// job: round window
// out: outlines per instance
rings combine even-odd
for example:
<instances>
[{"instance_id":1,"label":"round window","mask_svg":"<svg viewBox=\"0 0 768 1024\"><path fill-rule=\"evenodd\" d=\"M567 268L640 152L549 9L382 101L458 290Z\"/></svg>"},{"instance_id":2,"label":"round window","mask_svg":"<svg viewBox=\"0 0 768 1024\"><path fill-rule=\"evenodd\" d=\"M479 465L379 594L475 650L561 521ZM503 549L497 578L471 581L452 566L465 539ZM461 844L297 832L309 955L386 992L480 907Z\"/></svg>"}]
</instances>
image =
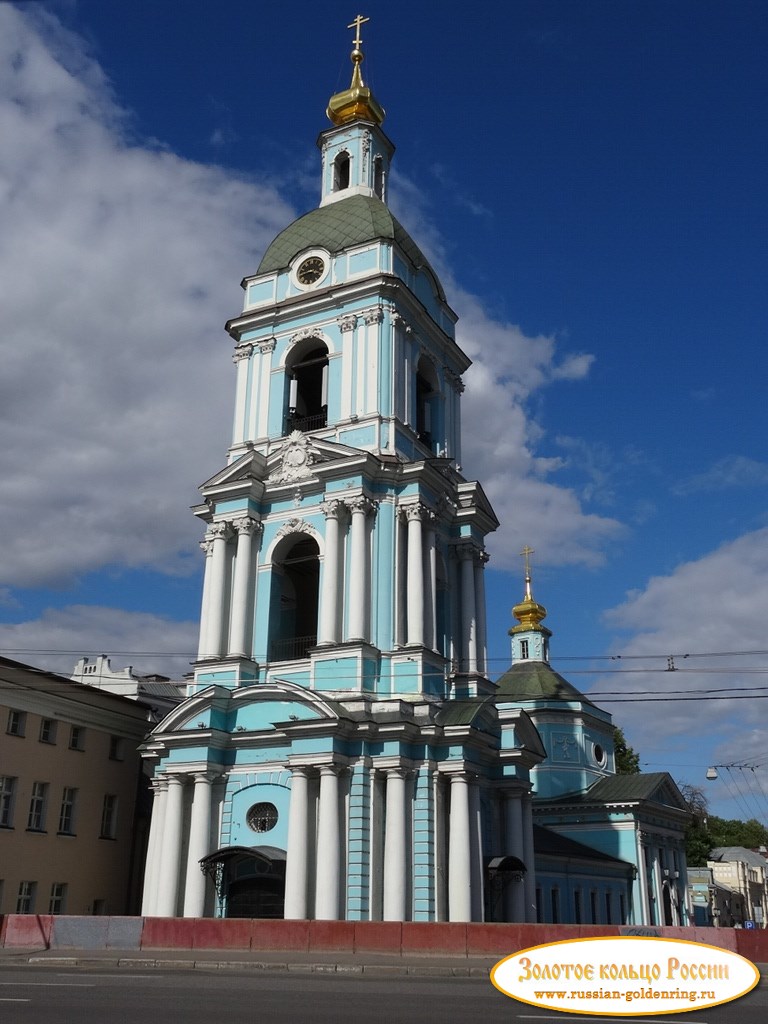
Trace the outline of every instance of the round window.
<instances>
[{"instance_id":1,"label":"round window","mask_svg":"<svg viewBox=\"0 0 768 1024\"><path fill-rule=\"evenodd\" d=\"M251 806L246 815L246 821L249 828L258 833L265 833L271 831L275 826L278 820L278 811L274 804L266 802L262 802Z\"/></svg>"},{"instance_id":2,"label":"round window","mask_svg":"<svg viewBox=\"0 0 768 1024\"><path fill-rule=\"evenodd\" d=\"M598 744L594 744L594 755L596 763L600 766L604 766L606 759L606 755L604 749Z\"/></svg>"}]
</instances>

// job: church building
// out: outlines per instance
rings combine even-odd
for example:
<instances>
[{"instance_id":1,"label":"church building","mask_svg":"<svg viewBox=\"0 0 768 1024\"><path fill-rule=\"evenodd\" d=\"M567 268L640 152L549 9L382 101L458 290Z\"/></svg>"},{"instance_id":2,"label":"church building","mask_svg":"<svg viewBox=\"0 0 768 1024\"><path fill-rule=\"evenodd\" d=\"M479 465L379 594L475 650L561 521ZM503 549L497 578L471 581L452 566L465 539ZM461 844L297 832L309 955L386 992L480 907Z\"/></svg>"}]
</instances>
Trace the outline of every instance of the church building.
<instances>
[{"instance_id":1,"label":"church building","mask_svg":"<svg viewBox=\"0 0 768 1024\"><path fill-rule=\"evenodd\" d=\"M321 204L288 226L269 246L256 272L244 279L244 310L226 325L234 344L236 383L233 435L226 465L204 484L196 514L205 526L205 566L199 652L186 699L160 722L142 748L153 774L154 804L145 877L143 914L153 916L229 916L411 921L552 920L574 919L574 871L584 878L583 913L632 922L650 921L648 889L638 881L638 807L654 800L655 789L613 804L578 801L614 776L611 718L550 670L545 610L533 600L528 567L524 601L514 609L513 666L496 685L489 677L486 659L485 540L499 523L481 485L462 476L460 403L469 359L455 341L456 318L434 269L386 204L393 145L383 131L384 110L363 82L359 16L355 23L351 86L329 99L329 127L320 134ZM669 842L669 808L654 819ZM622 830L636 839L635 850L610 838ZM640 874L663 870L655 853Z\"/></svg>"}]
</instances>

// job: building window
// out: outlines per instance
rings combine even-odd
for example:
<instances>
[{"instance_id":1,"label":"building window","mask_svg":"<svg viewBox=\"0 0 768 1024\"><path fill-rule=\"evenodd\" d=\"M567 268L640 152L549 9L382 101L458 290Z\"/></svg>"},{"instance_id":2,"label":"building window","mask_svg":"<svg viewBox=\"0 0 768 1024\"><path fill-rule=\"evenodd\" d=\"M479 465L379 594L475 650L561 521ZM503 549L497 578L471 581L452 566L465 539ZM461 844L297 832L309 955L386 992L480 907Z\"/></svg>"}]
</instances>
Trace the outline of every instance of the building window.
<instances>
[{"instance_id":1,"label":"building window","mask_svg":"<svg viewBox=\"0 0 768 1024\"><path fill-rule=\"evenodd\" d=\"M437 417L439 394L439 384L434 366L430 360L423 356L418 361L415 385L416 393L416 421L415 426L419 441L429 448L433 448L433 441L438 435L439 425L436 421Z\"/></svg>"},{"instance_id":2,"label":"building window","mask_svg":"<svg viewBox=\"0 0 768 1024\"><path fill-rule=\"evenodd\" d=\"M85 747L85 728L80 726L73 725L71 728L70 735L69 749L79 751L84 751Z\"/></svg>"},{"instance_id":3,"label":"building window","mask_svg":"<svg viewBox=\"0 0 768 1024\"><path fill-rule=\"evenodd\" d=\"M100 837L103 838L113 839L116 837L118 800L117 796L113 794L105 794L103 802Z\"/></svg>"},{"instance_id":4,"label":"building window","mask_svg":"<svg viewBox=\"0 0 768 1024\"><path fill-rule=\"evenodd\" d=\"M320 339L310 339L294 356L287 368L288 392L288 411L286 423L286 434L296 430L307 432L323 428L327 425L328 349Z\"/></svg>"},{"instance_id":5,"label":"building window","mask_svg":"<svg viewBox=\"0 0 768 1024\"><path fill-rule=\"evenodd\" d=\"M16 914L30 914L34 912L35 897L36 891L36 882L30 881L21 881L19 887L16 906Z\"/></svg>"},{"instance_id":6,"label":"building window","mask_svg":"<svg viewBox=\"0 0 768 1024\"><path fill-rule=\"evenodd\" d=\"M27 829L30 831L45 831L46 806L47 800L48 784L43 782L33 782L30 804Z\"/></svg>"},{"instance_id":7,"label":"building window","mask_svg":"<svg viewBox=\"0 0 768 1024\"><path fill-rule=\"evenodd\" d=\"M93 900L92 909L92 915L97 916L104 916L107 912L106 900L102 898L97 898Z\"/></svg>"},{"instance_id":8,"label":"building window","mask_svg":"<svg viewBox=\"0 0 768 1024\"><path fill-rule=\"evenodd\" d=\"M39 741L43 743L54 744L56 739L56 728L57 724L55 720L43 718L40 723Z\"/></svg>"},{"instance_id":9,"label":"building window","mask_svg":"<svg viewBox=\"0 0 768 1024\"><path fill-rule=\"evenodd\" d=\"M619 923L623 925L627 923L626 916L626 899L624 894L620 892L619 897L619 905L620 921Z\"/></svg>"},{"instance_id":10,"label":"building window","mask_svg":"<svg viewBox=\"0 0 768 1024\"><path fill-rule=\"evenodd\" d=\"M249 827L254 831L260 833L264 833L270 831L276 826L278 819L278 811L274 804L266 802L253 805L248 811L246 815L246 821Z\"/></svg>"},{"instance_id":11,"label":"building window","mask_svg":"<svg viewBox=\"0 0 768 1024\"><path fill-rule=\"evenodd\" d=\"M529 642L526 638L520 641L520 653L521 659L529 659Z\"/></svg>"},{"instance_id":12,"label":"building window","mask_svg":"<svg viewBox=\"0 0 768 1024\"><path fill-rule=\"evenodd\" d=\"M558 887L553 887L551 890L551 923L560 923L560 891Z\"/></svg>"},{"instance_id":13,"label":"building window","mask_svg":"<svg viewBox=\"0 0 768 1024\"><path fill-rule=\"evenodd\" d=\"M67 883L52 883L49 905L49 914L56 915L65 913L65 908L67 887Z\"/></svg>"},{"instance_id":14,"label":"building window","mask_svg":"<svg viewBox=\"0 0 768 1024\"><path fill-rule=\"evenodd\" d=\"M590 903L591 923L595 924L599 923L598 916L598 905L597 892L593 890L590 894Z\"/></svg>"},{"instance_id":15,"label":"building window","mask_svg":"<svg viewBox=\"0 0 768 1024\"><path fill-rule=\"evenodd\" d=\"M77 794L77 789L69 787L64 787L63 791L58 830L59 834L70 835L74 834L74 823L75 806Z\"/></svg>"},{"instance_id":16,"label":"building window","mask_svg":"<svg viewBox=\"0 0 768 1024\"><path fill-rule=\"evenodd\" d=\"M13 823L14 800L16 783L16 778L8 776L0 776L0 827L5 828L13 828Z\"/></svg>"},{"instance_id":17,"label":"building window","mask_svg":"<svg viewBox=\"0 0 768 1024\"><path fill-rule=\"evenodd\" d=\"M109 756L110 760L120 761L124 760L124 742L122 737L112 736L110 737Z\"/></svg>"},{"instance_id":18,"label":"building window","mask_svg":"<svg viewBox=\"0 0 768 1024\"><path fill-rule=\"evenodd\" d=\"M340 191L348 188L350 181L350 159L349 155L346 151L342 151L336 156L333 166L333 191Z\"/></svg>"},{"instance_id":19,"label":"building window","mask_svg":"<svg viewBox=\"0 0 768 1024\"><path fill-rule=\"evenodd\" d=\"M7 724L7 735L22 737L25 735L26 719L26 712L11 709L13 710L9 710Z\"/></svg>"},{"instance_id":20,"label":"building window","mask_svg":"<svg viewBox=\"0 0 768 1024\"><path fill-rule=\"evenodd\" d=\"M577 925L582 923L582 894L580 889L574 890L574 921Z\"/></svg>"},{"instance_id":21,"label":"building window","mask_svg":"<svg viewBox=\"0 0 768 1024\"><path fill-rule=\"evenodd\" d=\"M282 540L273 555L273 594L270 609L270 638L269 653L270 661L294 661L307 658L309 649L317 643L320 568L319 549L316 540L302 534L292 534Z\"/></svg>"},{"instance_id":22,"label":"building window","mask_svg":"<svg viewBox=\"0 0 768 1024\"><path fill-rule=\"evenodd\" d=\"M610 891L606 891L605 896L605 924L613 924L612 917L612 897Z\"/></svg>"},{"instance_id":23,"label":"building window","mask_svg":"<svg viewBox=\"0 0 768 1024\"><path fill-rule=\"evenodd\" d=\"M383 200L384 196L384 182L383 161L381 156L377 156L374 160L374 193L378 198Z\"/></svg>"}]
</instances>

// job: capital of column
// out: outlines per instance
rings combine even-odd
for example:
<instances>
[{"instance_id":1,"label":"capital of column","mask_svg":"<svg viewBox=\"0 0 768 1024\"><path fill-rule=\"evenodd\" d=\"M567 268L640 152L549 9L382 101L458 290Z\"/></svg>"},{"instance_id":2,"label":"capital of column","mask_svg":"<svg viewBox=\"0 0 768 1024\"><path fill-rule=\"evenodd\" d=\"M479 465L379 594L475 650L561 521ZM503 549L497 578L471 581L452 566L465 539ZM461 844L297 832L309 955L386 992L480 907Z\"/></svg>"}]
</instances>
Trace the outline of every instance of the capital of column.
<instances>
[{"instance_id":1,"label":"capital of column","mask_svg":"<svg viewBox=\"0 0 768 1024\"><path fill-rule=\"evenodd\" d=\"M263 525L260 521L256 520L249 516L244 516L233 521L232 526L238 535L244 534L250 536L256 534L260 534L263 530Z\"/></svg>"},{"instance_id":2,"label":"capital of column","mask_svg":"<svg viewBox=\"0 0 768 1024\"><path fill-rule=\"evenodd\" d=\"M254 348L252 344L246 344L237 346L232 357L233 362L236 364L251 357Z\"/></svg>"},{"instance_id":3,"label":"capital of column","mask_svg":"<svg viewBox=\"0 0 768 1024\"><path fill-rule=\"evenodd\" d=\"M194 772L191 776L195 784L212 784L220 777L220 773L213 771Z\"/></svg>"},{"instance_id":4,"label":"capital of column","mask_svg":"<svg viewBox=\"0 0 768 1024\"><path fill-rule=\"evenodd\" d=\"M159 777L151 779L151 786L155 794L162 792L167 791L168 787L168 779L165 777Z\"/></svg>"},{"instance_id":5,"label":"capital of column","mask_svg":"<svg viewBox=\"0 0 768 1024\"><path fill-rule=\"evenodd\" d=\"M383 309L379 306L375 307L375 308L367 310L363 315L366 325L370 325L383 322Z\"/></svg>"},{"instance_id":6,"label":"capital of column","mask_svg":"<svg viewBox=\"0 0 768 1024\"><path fill-rule=\"evenodd\" d=\"M277 343L276 338L272 337L266 341L258 343L257 346L261 354L268 354L274 351Z\"/></svg>"},{"instance_id":7,"label":"capital of column","mask_svg":"<svg viewBox=\"0 0 768 1024\"><path fill-rule=\"evenodd\" d=\"M342 333L346 333L354 330L357 325L358 317L354 314L346 314L337 320L338 325Z\"/></svg>"},{"instance_id":8,"label":"capital of column","mask_svg":"<svg viewBox=\"0 0 768 1024\"><path fill-rule=\"evenodd\" d=\"M454 551L460 561L471 560L476 560L481 549L472 541L465 541L451 545Z\"/></svg>"},{"instance_id":9,"label":"capital of column","mask_svg":"<svg viewBox=\"0 0 768 1024\"><path fill-rule=\"evenodd\" d=\"M232 535L232 528L230 523L225 521L211 523L207 531L205 539L213 541L221 539L226 540Z\"/></svg>"},{"instance_id":10,"label":"capital of column","mask_svg":"<svg viewBox=\"0 0 768 1024\"><path fill-rule=\"evenodd\" d=\"M465 388L464 383L460 375L447 366L444 366L443 369L446 380L454 391L458 394L464 393Z\"/></svg>"},{"instance_id":11,"label":"capital of column","mask_svg":"<svg viewBox=\"0 0 768 1024\"><path fill-rule=\"evenodd\" d=\"M422 522L426 521L431 510L424 505L418 502L413 504L404 505L399 508L399 515L408 522L417 521L417 520Z\"/></svg>"},{"instance_id":12,"label":"capital of column","mask_svg":"<svg viewBox=\"0 0 768 1024\"><path fill-rule=\"evenodd\" d=\"M412 326L411 326L399 312L394 312L391 317L393 324L402 328L407 335L411 334L413 330Z\"/></svg>"},{"instance_id":13,"label":"capital of column","mask_svg":"<svg viewBox=\"0 0 768 1024\"><path fill-rule=\"evenodd\" d=\"M206 558L211 557L213 550L213 538L206 538L199 542L199 546L203 552Z\"/></svg>"},{"instance_id":14,"label":"capital of column","mask_svg":"<svg viewBox=\"0 0 768 1024\"><path fill-rule=\"evenodd\" d=\"M361 514L366 517L375 513L378 507L378 503L364 495L358 495L347 500L346 503L352 514Z\"/></svg>"},{"instance_id":15,"label":"capital of column","mask_svg":"<svg viewBox=\"0 0 768 1024\"><path fill-rule=\"evenodd\" d=\"M327 519L335 519L340 521L345 516L347 509L345 502L339 499L329 499L320 504L321 509Z\"/></svg>"}]
</instances>

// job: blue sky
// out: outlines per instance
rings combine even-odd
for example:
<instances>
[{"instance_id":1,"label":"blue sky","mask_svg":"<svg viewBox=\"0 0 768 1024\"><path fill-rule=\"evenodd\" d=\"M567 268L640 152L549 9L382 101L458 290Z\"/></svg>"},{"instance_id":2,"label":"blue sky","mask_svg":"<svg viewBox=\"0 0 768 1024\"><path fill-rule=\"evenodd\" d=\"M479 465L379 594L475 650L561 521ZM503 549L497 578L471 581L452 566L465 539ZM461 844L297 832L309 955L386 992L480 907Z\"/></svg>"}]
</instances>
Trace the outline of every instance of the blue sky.
<instances>
[{"instance_id":1,"label":"blue sky","mask_svg":"<svg viewBox=\"0 0 768 1024\"><path fill-rule=\"evenodd\" d=\"M363 72L387 111L385 129L396 145L391 205L437 266L460 320L458 340L475 361L464 398L465 472L481 480L503 524L491 543L489 642L495 675L507 666L510 608L522 595L520 548L534 547L534 594L548 607L555 667L579 686L599 693L650 771L666 768L679 780L702 784L707 764L740 764L706 790L718 814L768 818L768 630L768 461L765 426L768 200L768 13L763 2L564 0L464 5L370 2ZM0 262L3 380L0 512L7 537L0 587L0 646L9 656L67 671L81 652L103 651L142 670L185 671L194 648L200 589L199 527L188 512L198 484L223 465L235 390L225 321L240 311L240 283L276 232L319 200L317 135L329 94L348 85L352 8L336 2L275 5L235 0L158 4L152 0L40 0L0 5Z\"/></svg>"}]
</instances>

